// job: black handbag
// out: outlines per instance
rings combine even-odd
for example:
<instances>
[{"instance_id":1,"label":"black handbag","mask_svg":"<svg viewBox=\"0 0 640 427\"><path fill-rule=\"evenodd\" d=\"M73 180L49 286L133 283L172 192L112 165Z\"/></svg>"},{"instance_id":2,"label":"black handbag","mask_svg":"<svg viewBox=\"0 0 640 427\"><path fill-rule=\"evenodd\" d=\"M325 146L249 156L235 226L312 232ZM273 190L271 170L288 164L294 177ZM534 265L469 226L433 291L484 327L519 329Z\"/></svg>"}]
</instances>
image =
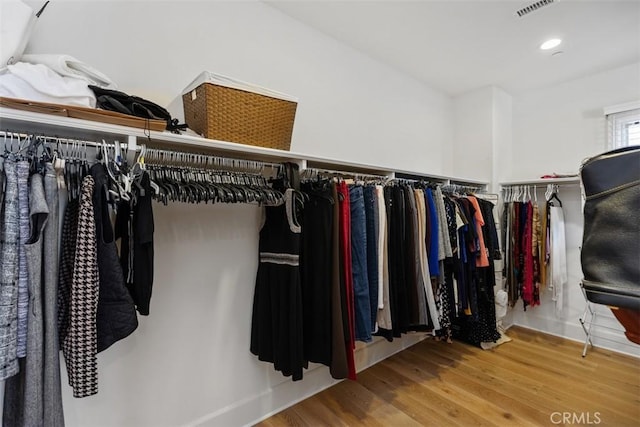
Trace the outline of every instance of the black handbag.
<instances>
[{"instance_id":1,"label":"black handbag","mask_svg":"<svg viewBox=\"0 0 640 427\"><path fill-rule=\"evenodd\" d=\"M582 165L580 173L586 199L584 207L584 228L581 255L581 261L584 278L583 287L589 300L596 303L640 311L640 147L629 147L604 153L589 159Z\"/></svg>"}]
</instances>

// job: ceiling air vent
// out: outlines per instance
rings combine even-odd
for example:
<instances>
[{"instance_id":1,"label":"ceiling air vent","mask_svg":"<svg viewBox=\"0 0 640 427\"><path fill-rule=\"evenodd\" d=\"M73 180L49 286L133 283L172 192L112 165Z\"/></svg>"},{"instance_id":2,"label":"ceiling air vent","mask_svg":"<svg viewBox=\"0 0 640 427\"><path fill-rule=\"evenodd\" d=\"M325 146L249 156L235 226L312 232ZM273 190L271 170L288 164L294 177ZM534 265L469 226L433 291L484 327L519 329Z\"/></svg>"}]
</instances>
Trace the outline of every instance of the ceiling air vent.
<instances>
[{"instance_id":1,"label":"ceiling air vent","mask_svg":"<svg viewBox=\"0 0 640 427\"><path fill-rule=\"evenodd\" d=\"M551 4L554 3L554 0L540 0L525 7L515 12L520 17L522 17L539 9L543 7Z\"/></svg>"}]
</instances>

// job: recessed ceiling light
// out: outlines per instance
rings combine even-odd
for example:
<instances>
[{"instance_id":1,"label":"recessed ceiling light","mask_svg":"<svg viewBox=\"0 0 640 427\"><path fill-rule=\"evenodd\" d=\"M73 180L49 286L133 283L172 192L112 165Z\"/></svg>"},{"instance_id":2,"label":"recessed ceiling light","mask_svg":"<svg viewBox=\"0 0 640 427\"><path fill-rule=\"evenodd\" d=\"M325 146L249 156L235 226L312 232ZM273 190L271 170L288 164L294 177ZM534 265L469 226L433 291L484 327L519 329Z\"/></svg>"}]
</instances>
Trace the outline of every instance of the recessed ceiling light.
<instances>
[{"instance_id":1,"label":"recessed ceiling light","mask_svg":"<svg viewBox=\"0 0 640 427\"><path fill-rule=\"evenodd\" d=\"M562 43L561 39L549 39L540 45L540 49L543 50L547 50L552 49L556 47Z\"/></svg>"}]
</instances>

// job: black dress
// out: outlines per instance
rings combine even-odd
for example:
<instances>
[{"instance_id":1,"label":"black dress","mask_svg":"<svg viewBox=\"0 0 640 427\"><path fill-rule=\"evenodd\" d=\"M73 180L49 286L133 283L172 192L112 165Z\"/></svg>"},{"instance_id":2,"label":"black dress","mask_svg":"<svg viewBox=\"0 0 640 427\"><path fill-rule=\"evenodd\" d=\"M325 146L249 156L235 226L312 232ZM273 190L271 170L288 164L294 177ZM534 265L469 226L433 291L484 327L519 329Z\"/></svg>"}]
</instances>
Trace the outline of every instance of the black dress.
<instances>
[{"instance_id":1,"label":"black dress","mask_svg":"<svg viewBox=\"0 0 640 427\"><path fill-rule=\"evenodd\" d=\"M265 208L266 220L260 232L259 250L260 254L253 304L252 325L250 351L262 361L273 363L276 370L281 371L284 376L291 376L294 381L302 379L302 370L306 366L303 353L303 322L301 285L299 264L301 228L295 219L296 205L296 194L294 190L286 189L284 197L285 202L279 206L270 206Z\"/></svg>"}]
</instances>

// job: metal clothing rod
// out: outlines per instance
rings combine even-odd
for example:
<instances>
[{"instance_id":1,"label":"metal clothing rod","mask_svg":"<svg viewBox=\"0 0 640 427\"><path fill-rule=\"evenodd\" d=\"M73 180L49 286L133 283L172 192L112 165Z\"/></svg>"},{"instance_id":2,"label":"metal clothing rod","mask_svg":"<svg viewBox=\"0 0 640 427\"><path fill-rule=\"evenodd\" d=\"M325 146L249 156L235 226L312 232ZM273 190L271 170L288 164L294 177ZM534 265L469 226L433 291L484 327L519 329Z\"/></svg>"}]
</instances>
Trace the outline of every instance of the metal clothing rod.
<instances>
[{"instance_id":1,"label":"metal clothing rod","mask_svg":"<svg viewBox=\"0 0 640 427\"><path fill-rule=\"evenodd\" d=\"M137 152L144 151L145 161L150 164L181 166L199 166L212 168L260 172L266 168L279 169L282 164L225 157L163 149L150 148L136 144L131 152ZM112 142L87 140L18 132L0 131L0 139L4 138L4 144L28 141L39 139L51 144L55 144L66 153L72 152L74 156L79 154L88 147L106 147L112 150L118 144L124 150L129 151L127 142Z\"/></svg>"},{"instance_id":2,"label":"metal clothing rod","mask_svg":"<svg viewBox=\"0 0 640 427\"><path fill-rule=\"evenodd\" d=\"M544 199L549 200L553 194L559 194L559 189L562 183L549 183L547 184L520 184L506 185L502 187L502 194L505 202L520 201L532 200L533 199L537 201L537 196L538 192L536 190L541 189L545 189Z\"/></svg>"},{"instance_id":3,"label":"metal clothing rod","mask_svg":"<svg viewBox=\"0 0 640 427\"><path fill-rule=\"evenodd\" d=\"M499 195L494 193L488 193L484 192L480 193L481 192L478 192L474 193L477 198L479 198L493 202L497 202L499 198Z\"/></svg>"},{"instance_id":4,"label":"metal clothing rod","mask_svg":"<svg viewBox=\"0 0 640 427\"><path fill-rule=\"evenodd\" d=\"M5 144L12 138L23 140L40 139L46 143L63 144L68 146L85 147L83 146L100 147L105 146L112 148L116 145L114 142L99 141L80 139L63 137L51 136L40 134L35 134L0 130L0 138L4 138L4 142ZM123 148L127 148L127 142L123 142L119 144Z\"/></svg>"},{"instance_id":5,"label":"metal clothing rod","mask_svg":"<svg viewBox=\"0 0 640 427\"><path fill-rule=\"evenodd\" d=\"M6 131L1 131L0 129L0 136L2 136L6 138L25 138L23 139L29 138L35 136L32 134L25 133Z\"/></svg>"},{"instance_id":6,"label":"metal clothing rod","mask_svg":"<svg viewBox=\"0 0 640 427\"><path fill-rule=\"evenodd\" d=\"M416 178L412 178L396 177L389 180L390 182L409 183L426 183L436 185L442 185L442 182L434 181L432 181L427 178L422 179Z\"/></svg>"},{"instance_id":7,"label":"metal clothing rod","mask_svg":"<svg viewBox=\"0 0 640 427\"><path fill-rule=\"evenodd\" d=\"M567 187L570 186L574 187L577 183L576 182L556 183L550 183L544 184L516 184L502 185L502 189L522 188L525 187L536 189L548 188L548 186L560 187L561 186Z\"/></svg>"},{"instance_id":8,"label":"metal clothing rod","mask_svg":"<svg viewBox=\"0 0 640 427\"><path fill-rule=\"evenodd\" d=\"M266 168L279 169L282 165L279 163L274 163L224 157L197 153L183 152L171 150L152 148L146 148L144 153L145 163L153 165L175 166L182 167L201 167L205 169L222 169L261 172Z\"/></svg>"},{"instance_id":9,"label":"metal clothing rod","mask_svg":"<svg viewBox=\"0 0 640 427\"><path fill-rule=\"evenodd\" d=\"M368 173L352 172L325 169L321 168L307 168L301 171L302 177L309 178L322 174L327 174L334 175L351 177L356 178L369 178L379 180L387 180L389 177L385 175L367 174Z\"/></svg>"},{"instance_id":10,"label":"metal clothing rod","mask_svg":"<svg viewBox=\"0 0 640 427\"><path fill-rule=\"evenodd\" d=\"M441 184L441 190L446 193L485 193L486 189L482 187L456 184Z\"/></svg>"}]
</instances>

